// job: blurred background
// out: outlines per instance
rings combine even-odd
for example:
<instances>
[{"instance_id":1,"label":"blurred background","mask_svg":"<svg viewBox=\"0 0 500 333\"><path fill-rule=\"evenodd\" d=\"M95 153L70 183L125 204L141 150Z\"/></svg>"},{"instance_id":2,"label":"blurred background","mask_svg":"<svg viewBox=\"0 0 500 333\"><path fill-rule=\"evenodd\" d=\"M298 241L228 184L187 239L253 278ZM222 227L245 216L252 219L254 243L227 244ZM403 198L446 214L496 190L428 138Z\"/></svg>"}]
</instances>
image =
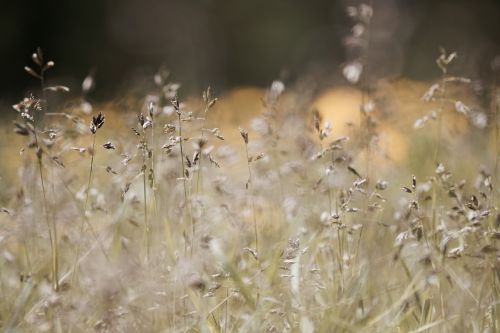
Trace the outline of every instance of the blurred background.
<instances>
[{"instance_id":1,"label":"blurred background","mask_svg":"<svg viewBox=\"0 0 500 333\"><path fill-rule=\"evenodd\" d=\"M0 8L0 53L3 66L0 84L0 99L6 106L16 102L38 83L23 71L23 66L31 63L30 56L37 46L42 47L47 57L56 62L56 66L50 76L71 88L74 94L78 94L81 80L90 72L94 73L97 85L92 98L98 100L112 98L132 87L150 84L152 74L163 64L171 71L172 79L183 84L182 93L199 93L210 83L218 92L235 86L250 85L265 86L278 77L288 83L309 77L326 85L342 81L339 68L350 58L344 42L354 25L346 13L346 7L361 2L335 0L104 0L67 1L43 0L21 1L2 1ZM500 51L500 1L496 0L406 0L373 0L374 14L371 29L370 67L372 76L379 78L405 77L421 80L429 80L437 77L439 72L435 64L439 45L458 52L459 58L455 65L460 67L460 74L488 80L492 60Z\"/></svg>"}]
</instances>

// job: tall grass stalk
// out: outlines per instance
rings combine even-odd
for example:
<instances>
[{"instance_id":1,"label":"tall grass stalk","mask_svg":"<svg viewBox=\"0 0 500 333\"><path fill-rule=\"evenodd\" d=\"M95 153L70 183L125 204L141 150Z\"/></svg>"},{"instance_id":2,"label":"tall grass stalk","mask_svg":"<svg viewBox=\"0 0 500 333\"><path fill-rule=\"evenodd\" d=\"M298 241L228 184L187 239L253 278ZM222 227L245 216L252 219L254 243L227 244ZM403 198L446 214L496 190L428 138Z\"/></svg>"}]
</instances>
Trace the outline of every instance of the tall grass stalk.
<instances>
[{"instance_id":1,"label":"tall grass stalk","mask_svg":"<svg viewBox=\"0 0 500 333\"><path fill-rule=\"evenodd\" d=\"M442 140L443 112L445 111L445 105L447 93L446 89L447 65L456 57L455 52L447 56L444 49L441 49L441 54L436 61L436 62L442 73L441 79L439 107L437 113L436 136L435 140L434 163L434 167L437 167L439 163L439 157ZM439 185L436 177L432 189L432 196L431 219L431 230L435 231L437 223L437 205L439 193L438 188ZM437 234L434 233L433 241L437 241Z\"/></svg>"},{"instance_id":2,"label":"tall grass stalk","mask_svg":"<svg viewBox=\"0 0 500 333\"><path fill-rule=\"evenodd\" d=\"M142 154L141 174L142 174L143 192L143 211L145 230L146 256L146 261L149 267L150 262L151 246L151 227L149 219L148 208L147 183L148 173L147 159L152 157L152 150L150 150L148 146L146 130L150 128L153 132L152 124L153 126L152 120L147 119L141 112L138 116L138 122L139 130L133 129L135 134L140 137L139 148ZM152 175L153 169L152 167L149 169L150 173L150 186L153 188L154 175ZM147 108L151 117L153 113L152 105Z\"/></svg>"},{"instance_id":3,"label":"tall grass stalk","mask_svg":"<svg viewBox=\"0 0 500 333\"><path fill-rule=\"evenodd\" d=\"M370 63L371 53L371 35L372 13L366 17L366 52L364 64L364 73L362 76L361 89L362 93L362 97L361 112L364 116L365 122L363 126L364 128L363 132L365 148L366 149L365 168L365 176L370 182L371 178L371 145L371 137L372 133L370 132L371 122L371 116L367 113L372 111L368 109L367 103L370 103L369 80L368 76ZM373 13L373 0L369 0L369 7Z\"/></svg>"},{"instance_id":4,"label":"tall grass stalk","mask_svg":"<svg viewBox=\"0 0 500 333\"><path fill-rule=\"evenodd\" d=\"M143 173L143 198L144 220L145 224L146 244L146 259L148 266L150 263L151 241L151 231L150 224L148 218L148 213L147 190L147 171L146 160L147 148L145 145L143 148L142 175ZM145 133L144 132L143 140L145 140Z\"/></svg>"},{"instance_id":5,"label":"tall grass stalk","mask_svg":"<svg viewBox=\"0 0 500 333\"><path fill-rule=\"evenodd\" d=\"M354 20L355 26L364 28L361 36L355 36L360 41L356 45L361 48L362 52L358 59L351 65L351 71L348 68L344 69L344 74L349 82L359 85L361 97L361 102L359 110L359 139L361 146L360 148L365 150L365 160L364 171L368 180L370 180L370 161L371 149L370 145L371 137L371 117L369 113L373 110L368 110L368 105L370 97L369 86L370 77L368 76L371 57L371 31L373 12L373 1L371 0L367 3L362 3L357 6L354 11L348 11L349 16ZM350 71L353 75L349 75Z\"/></svg>"},{"instance_id":6,"label":"tall grass stalk","mask_svg":"<svg viewBox=\"0 0 500 333\"><path fill-rule=\"evenodd\" d=\"M181 165L182 178L184 194L184 216L190 219L191 229L191 242L188 241L188 235L189 231L188 227L184 224L184 238L185 236L184 253L185 257L187 257L187 251L188 243L190 243L190 255L192 256L194 248L194 224L192 216L190 213L190 199L189 199L186 181L188 176L187 171L184 164L185 159L183 143L184 139L182 135L182 112L180 108L180 104L177 95L175 95L171 102L173 106L178 117L179 135L179 144L181 157L180 161ZM186 313L187 309L186 296L183 299L183 313ZM183 281L183 289L185 295L187 293L187 287L185 281ZM186 317L183 317L184 325L185 323Z\"/></svg>"},{"instance_id":7,"label":"tall grass stalk","mask_svg":"<svg viewBox=\"0 0 500 333\"><path fill-rule=\"evenodd\" d=\"M53 285L55 291L59 290L59 247L58 240L57 223L55 217L55 202L53 208L52 224L53 244L52 248L53 254L52 252L53 280L54 278ZM45 85L45 73L46 69L41 68L40 73L40 81L42 93L44 103L45 112L49 112L48 103ZM43 195L44 199L45 213L48 219L48 208L46 192L43 178L42 165L42 158L40 155L39 159L39 164L40 178L42 186ZM54 179L52 179L52 189L53 195L55 195L54 186ZM53 174L53 165L50 170ZM38 147L38 139L37 138L36 146Z\"/></svg>"},{"instance_id":8,"label":"tall grass stalk","mask_svg":"<svg viewBox=\"0 0 500 333\"><path fill-rule=\"evenodd\" d=\"M39 175L42 189L43 204L44 214L49 233L49 238L51 246L52 270L53 289L57 291L59 288L59 269L58 254L57 229L55 221L50 222L47 196L44 177L43 172L43 161L42 163L43 153L41 148L39 145L38 136L36 133L37 130L34 121L34 128L36 149L37 149L36 153L38 164Z\"/></svg>"},{"instance_id":9,"label":"tall grass stalk","mask_svg":"<svg viewBox=\"0 0 500 333\"><path fill-rule=\"evenodd\" d=\"M203 91L204 111L203 124L201 132L201 140L203 141L205 137L205 130L204 126L208 121L209 110L214 106L217 101L217 98L212 98L210 85L204 93ZM198 167L198 171L196 184L196 193L200 193L200 186L203 192L203 182L202 173L203 169L202 165L203 157L203 153L200 146L200 154ZM223 137L217 132L218 139L223 139Z\"/></svg>"},{"instance_id":10,"label":"tall grass stalk","mask_svg":"<svg viewBox=\"0 0 500 333\"><path fill-rule=\"evenodd\" d=\"M252 209L253 225L254 227L255 245L257 253L259 253L259 245L258 230L256 218L256 212L254 195L253 186L253 180L251 168L250 156L248 150L248 132L240 127L240 132L244 140L245 144L245 149L246 157L248 172L248 180L246 186L251 198Z\"/></svg>"},{"instance_id":11,"label":"tall grass stalk","mask_svg":"<svg viewBox=\"0 0 500 333\"><path fill-rule=\"evenodd\" d=\"M158 215L158 201L157 197L156 178L155 165L156 167L156 150L155 135L156 137L155 128L155 108L153 103L149 103L148 109L151 121L151 136L150 165L150 183L152 190L153 204L155 216L157 219Z\"/></svg>"},{"instance_id":12,"label":"tall grass stalk","mask_svg":"<svg viewBox=\"0 0 500 333\"><path fill-rule=\"evenodd\" d=\"M180 106L179 101L176 95L172 101L172 104L178 117L178 122L179 144L181 157L180 159L182 176L181 177L183 185L184 199L184 211L185 217L190 218L191 230L191 236L194 237L194 224L192 218L192 216L190 217L189 210L190 203L186 181L187 179L187 174L185 166L185 159L183 143L184 139L182 135L182 120ZM188 228L185 227L185 252L187 255L188 237ZM194 240L195 239L191 238L191 254L194 247Z\"/></svg>"},{"instance_id":13,"label":"tall grass stalk","mask_svg":"<svg viewBox=\"0 0 500 333\"><path fill-rule=\"evenodd\" d=\"M203 92L204 110L203 124L201 131L201 137L198 143L198 161L193 161L193 163L198 163L198 169L196 183L196 192L198 195L203 192L203 147L206 143L205 134L206 129L204 127L208 120L209 110L214 106L217 101L217 98L212 98L211 90L210 86ZM192 240L196 239L196 223L192 219ZM224 139L221 134L217 132L214 134L217 138L222 140ZM193 251L193 249L190 250Z\"/></svg>"},{"instance_id":14,"label":"tall grass stalk","mask_svg":"<svg viewBox=\"0 0 500 333\"><path fill-rule=\"evenodd\" d=\"M79 234L83 236L85 222L87 221L87 211L89 198L89 194L92 181L93 174L94 160L95 150L96 136L94 133L93 137L91 157L87 186L85 200L83 208L83 213L82 220L80 224ZM77 272L81 249L81 241L77 245L75 260L71 279L71 283L73 283Z\"/></svg>"},{"instance_id":15,"label":"tall grass stalk","mask_svg":"<svg viewBox=\"0 0 500 333\"><path fill-rule=\"evenodd\" d=\"M279 197L281 205L281 209L278 211L281 223L285 223L286 219L283 205L285 198L282 172L280 169L280 162L278 149L280 145L281 130L282 128L278 121L278 106L282 95L285 91L285 86L283 82L277 80L272 82L271 86L267 91L263 101L266 112L265 113L265 118L267 125L267 136L268 136L266 144L269 148L269 154L271 158L272 167L276 171L278 183Z\"/></svg>"},{"instance_id":16,"label":"tall grass stalk","mask_svg":"<svg viewBox=\"0 0 500 333\"><path fill-rule=\"evenodd\" d=\"M498 176L500 157L500 133L499 114L500 104L499 102L500 98L498 89L497 84L497 76L500 75L496 72L492 75L494 75L492 89L492 95L491 106L492 112L494 116L494 136L495 140L494 149L494 172L493 177L495 187L494 196L494 205L498 205Z\"/></svg>"},{"instance_id":17,"label":"tall grass stalk","mask_svg":"<svg viewBox=\"0 0 500 333\"><path fill-rule=\"evenodd\" d=\"M104 115L100 112L98 116L94 116L92 120L90 125L90 129L92 136L91 160L90 163L89 172L85 200L83 210L83 215L82 220L80 226L80 235L83 235L85 223L87 224L93 236L96 240L106 260L110 262L109 258L105 250L104 246L101 242L95 230L92 225L88 219L87 212L94 170L94 160L96 152L96 136L98 129L102 127L104 123L105 119ZM78 265L80 260L80 255L82 243L78 242L77 246L75 259L71 279L71 283L73 283L78 269Z\"/></svg>"},{"instance_id":18,"label":"tall grass stalk","mask_svg":"<svg viewBox=\"0 0 500 333\"><path fill-rule=\"evenodd\" d=\"M55 219L49 219L49 208L43 170L43 150L40 145L40 141L38 137L37 121L36 120L37 116L33 115L32 119L37 161L40 181L42 189L43 203L44 214L49 233L49 237L51 249L52 267L51 265L53 285L54 290L59 290L59 254L57 234L57 227ZM39 68L39 72L37 72L28 66L24 68L26 72L39 80L42 98L40 111L47 112L48 108L45 81L45 72L55 65L52 61L44 62L43 51L39 48L32 55L32 60Z\"/></svg>"},{"instance_id":19,"label":"tall grass stalk","mask_svg":"<svg viewBox=\"0 0 500 333\"><path fill-rule=\"evenodd\" d=\"M257 293L256 304L258 304L260 296L260 283L261 261L261 255L260 251L257 221L255 201L255 196L253 184L253 180L251 166L251 161L248 149L249 137L248 132L244 129L240 127L239 130L242 137L244 141L245 147L246 159L248 171L248 180L246 184L246 188L251 198L252 212L253 223L254 229L255 251L255 255L257 262L258 271L257 272Z\"/></svg>"}]
</instances>

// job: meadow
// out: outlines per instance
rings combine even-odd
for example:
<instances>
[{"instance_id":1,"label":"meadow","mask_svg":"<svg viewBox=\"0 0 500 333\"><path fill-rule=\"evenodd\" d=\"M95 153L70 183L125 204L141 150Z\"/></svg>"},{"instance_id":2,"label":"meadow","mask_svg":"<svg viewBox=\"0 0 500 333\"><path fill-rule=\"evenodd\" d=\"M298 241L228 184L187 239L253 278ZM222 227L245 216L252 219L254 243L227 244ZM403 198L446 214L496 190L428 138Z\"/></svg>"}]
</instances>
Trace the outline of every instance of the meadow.
<instances>
[{"instance_id":1,"label":"meadow","mask_svg":"<svg viewBox=\"0 0 500 333\"><path fill-rule=\"evenodd\" d=\"M310 97L302 88L287 88L282 81L274 81L268 89L246 87L217 95L209 88L197 96L182 96L182 88L161 68L152 79L157 87L140 98L132 97L93 106L86 97L94 84L91 75L82 82L81 98L55 103L54 95L63 100L67 87L45 84L53 63L37 49L25 70L41 87L12 107L18 118L2 130L0 220L0 326L3 332L486 332L499 331L500 229L498 174L500 97L497 86L491 87L487 104L473 96L472 81L448 70L457 54L441 50L436 61L442 75L436 82L388 81L369 89L362 83L357 62L343 68L347 83Z\"/></svg>"}]
</instances>

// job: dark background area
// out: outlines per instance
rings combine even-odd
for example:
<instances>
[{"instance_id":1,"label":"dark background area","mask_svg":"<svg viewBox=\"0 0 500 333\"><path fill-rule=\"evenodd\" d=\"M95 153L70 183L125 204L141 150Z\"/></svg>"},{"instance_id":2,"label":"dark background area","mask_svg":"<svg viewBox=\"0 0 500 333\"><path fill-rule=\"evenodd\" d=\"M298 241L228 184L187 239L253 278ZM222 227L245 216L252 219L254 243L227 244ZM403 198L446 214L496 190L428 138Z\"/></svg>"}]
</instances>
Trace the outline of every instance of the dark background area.
<instances>
[{"instance_id":1,"label":"dark background area","mask_svg":"<svg viewBox=\"0 0 500 333\"><path fill-rule=\"evenodd\" d=\"M23 66L31 63L30 56L37 46L41 46L48 58L55 61L56 67L49 75L59 83L69 85L74 95L78 94L81 80L92 70L95 74L97 86L92 98L100 100L116 96L131 87L149 84L151 76L162 63L171 71L173 80L182 82L184 93L199 92L210 84L220 91L234 86L247 85L268 85L273 79L280 78L290 83L306 76L330 84L341 81L339 68L349 57L342 42L353 25L345 10L347 5L360 2L323 0L308 1L300 0L90 0L80 1L30 0L24 1L2 1L0 8L0 51L2 63L2 74L0 82L0 99L9 104L16 102L38 83L23 71ZM404 77L428 81L440 75L435 64L439 46L458 51L460 74L488 79L492 60L500 51L500 1L490 0L416 0L412 1L374 0L370 67L374 78Z\"/></svg>"}]
</instances>

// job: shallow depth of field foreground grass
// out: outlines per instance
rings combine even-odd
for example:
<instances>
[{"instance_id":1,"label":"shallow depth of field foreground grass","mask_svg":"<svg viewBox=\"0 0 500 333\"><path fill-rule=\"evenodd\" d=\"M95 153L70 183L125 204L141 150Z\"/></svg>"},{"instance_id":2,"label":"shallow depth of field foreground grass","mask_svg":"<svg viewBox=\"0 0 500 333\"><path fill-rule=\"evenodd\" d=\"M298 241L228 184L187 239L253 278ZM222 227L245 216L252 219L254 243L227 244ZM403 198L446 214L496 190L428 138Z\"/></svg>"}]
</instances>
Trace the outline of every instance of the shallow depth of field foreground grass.
<instances>
[{"instance_id":1,"label":"shallow depth of field foreground grass","mask_svg":"<svg viewBox=\"0 0 500 333\"><path fill-rule=\"evenodd\" d=\"M65 86L46 87L44 77L53 65L39 52L33 55L34 65L25 70L41 82L41 91L15 105L19 119L8 129L1 153L3 172L0 221L0 326L4 332L461 332L494 332L499 330L499 220L497 91L493 90L491 110L481 111L462 102L470 81L450 75L446 69L456 55L443 52L437 61L443 73L441 81L430 83L423 102L417 97L412 103L426 112L384 116L384 108L367 102L355 116L359 120L347 126L350 136L339 136L335 116L303 107L304 91L289 91L277 80L262 97L263 110L254 121L227 124L228 115L217 109L225 101L207 89L199 101L189 101L161 70L154 78L158 90L137 103L135 112L118 112L96 106L89 114L87 102L68 102L64 108L50 103L52 94L65 94ZM369 100L372 93L360 86L359 102ZM381 143L386 133L398 133L400 139ZM347 78L356 81L356 67L346 69ZM325 119L331 117L333 132ZM82 99L91 82L86 82Z\"/></svg>"}]
</instances>

